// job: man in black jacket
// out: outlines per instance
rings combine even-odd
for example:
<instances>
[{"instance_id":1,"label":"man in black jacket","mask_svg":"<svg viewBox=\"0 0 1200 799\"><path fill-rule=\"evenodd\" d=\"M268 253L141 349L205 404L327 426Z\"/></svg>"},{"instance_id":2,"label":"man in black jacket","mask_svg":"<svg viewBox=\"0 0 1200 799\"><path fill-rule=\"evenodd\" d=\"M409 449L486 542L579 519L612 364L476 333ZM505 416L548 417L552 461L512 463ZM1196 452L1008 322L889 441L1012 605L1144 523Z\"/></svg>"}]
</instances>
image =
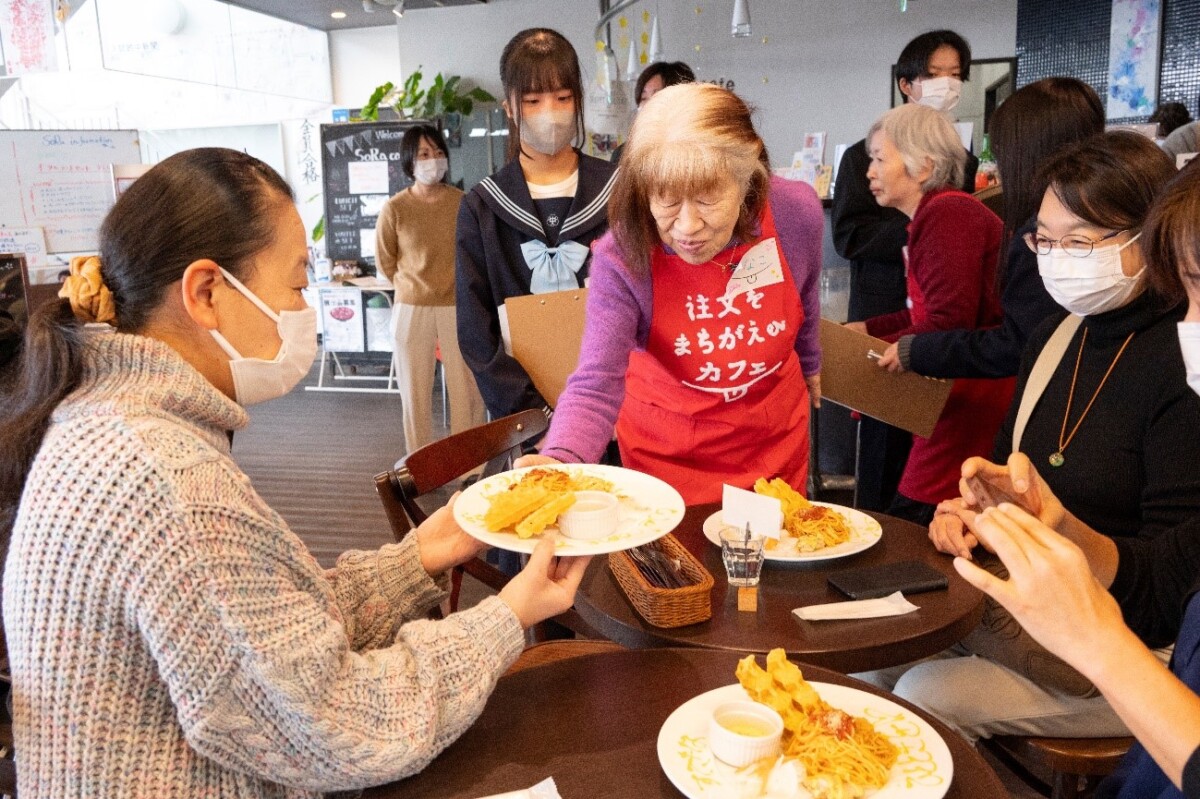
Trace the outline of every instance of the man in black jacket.
<instances>
[{"instance_id":1,"label":"man in black jacket","mask_svg":"<svg viewBox=\"0 0 1200 799\"><path fill-rule=\"evenodd\" d=\"M870 160L864 139L847 149L839 165L832 206L832 232L835 249L851 263L848 321L859 321L904 309L907 299L906 279L902 251L907 239L907 217L896 209L880 207L871 193L866 175ZM940 30L921 34L906 45L899 57L896 77L899 90L912 102L923 103L948 114L957 103L962 81L968 80L971 55L969 44L954 31ZM860 430L856 501L860 508L883 511L891 504L911 446L911 434L864 416ZM978 159L968 152L963 190L973 192Z\"/></svg>"}]
</instances>

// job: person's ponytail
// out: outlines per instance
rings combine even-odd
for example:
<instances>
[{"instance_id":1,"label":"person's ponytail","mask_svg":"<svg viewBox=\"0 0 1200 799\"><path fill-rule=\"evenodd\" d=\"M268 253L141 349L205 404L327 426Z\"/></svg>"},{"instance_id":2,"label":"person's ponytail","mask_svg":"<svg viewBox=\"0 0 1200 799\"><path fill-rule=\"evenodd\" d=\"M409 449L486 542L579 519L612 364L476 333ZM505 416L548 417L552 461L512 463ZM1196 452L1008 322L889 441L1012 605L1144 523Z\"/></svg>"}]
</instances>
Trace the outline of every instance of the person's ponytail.
<instances>
[{"instance_id":1,"label":"person's ponytail","mask_svg":"<svg viewBox=\"0 0 1200 799\"><path fill-rule=\"evenodd\" d=\"M4 388L4 401L0 409L0 544L5 554L27 474L48 427L51 413L80 383L83 359L83 326L73 312L69 300L62 299L42 306L30 317L24 337L13 353L14 359L0 367L8 376Z\"/></svg>"}]
</instances>

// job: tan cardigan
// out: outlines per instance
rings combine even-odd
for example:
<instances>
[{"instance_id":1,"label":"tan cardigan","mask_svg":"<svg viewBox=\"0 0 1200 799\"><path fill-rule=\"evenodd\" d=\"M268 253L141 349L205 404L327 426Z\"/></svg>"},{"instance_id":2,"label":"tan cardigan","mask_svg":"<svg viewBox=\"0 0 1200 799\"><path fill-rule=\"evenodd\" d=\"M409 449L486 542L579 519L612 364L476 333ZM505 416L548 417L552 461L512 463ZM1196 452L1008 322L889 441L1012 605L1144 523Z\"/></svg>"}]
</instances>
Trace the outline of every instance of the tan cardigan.
<instances>
[{"instance_id":1,"label":"tan cardigan","mask_svg":"<svg viewBox=\"0 0 1200 799\"><path fill-rule=\"evenodd\" d=\"M432 202L426 202L414 196L409 188L399 192L386 203L378 218L376 230L376 263L378 272L394 284L396 302L410 305L433 306L451 306L455 304L455 227L459 206L464 194L454 186L444 186Z\"/></svg>"}]
</instances>

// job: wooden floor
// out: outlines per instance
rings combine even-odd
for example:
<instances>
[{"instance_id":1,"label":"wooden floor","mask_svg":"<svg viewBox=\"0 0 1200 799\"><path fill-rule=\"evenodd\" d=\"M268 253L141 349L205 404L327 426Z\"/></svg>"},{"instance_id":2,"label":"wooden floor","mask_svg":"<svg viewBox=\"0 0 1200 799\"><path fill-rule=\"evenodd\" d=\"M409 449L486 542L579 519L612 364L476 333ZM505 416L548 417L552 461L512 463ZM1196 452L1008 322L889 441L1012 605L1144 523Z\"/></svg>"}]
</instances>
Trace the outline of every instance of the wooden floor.
<instances>
[{"instance_id":1,"label":"wooden floor","mask_svg":"<svg viewBox=\"0 0 1200 799\"><path fill-rule=\"evenodd\" d=\"M394 540L374 487L372 476L392 466L405 452L401 420L401 402L399 394L337 393L305 391L302 385L284 398L250 407L251 425L235 434L233 455L268 504L278 511L324 566L332 565L338 554L347 549L371 549ZM440 401L435 407L435 432L442 435ZM313 376L304 385L315 384Z\"/></svg>"}]
</instances>

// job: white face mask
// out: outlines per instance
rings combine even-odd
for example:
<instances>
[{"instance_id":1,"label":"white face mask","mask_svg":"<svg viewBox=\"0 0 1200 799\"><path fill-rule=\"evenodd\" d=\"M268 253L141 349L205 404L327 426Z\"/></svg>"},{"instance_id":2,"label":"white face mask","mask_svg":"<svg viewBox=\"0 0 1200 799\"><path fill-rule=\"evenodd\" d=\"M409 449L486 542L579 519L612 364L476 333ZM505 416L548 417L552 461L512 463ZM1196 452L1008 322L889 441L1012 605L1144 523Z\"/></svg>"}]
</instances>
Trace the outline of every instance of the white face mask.
<instances>
[{"instance_id":1,"label":"white face mask","mask_svg":"<svg viewBox=\"0 0 1200 799\"><path fill-rule=\"evenodd\" d=\"M959 78L947 77L920 79L921 97L916 102L941 112L948 113L958 105L961 95L962 82Z\"/></svg>"},{"instance_id":2,"label":"white face mask","mask_svg":"<svg viewBox=\"0 0 1200 799\"><path fill-rule=\"evenodd\" d=\"M1121 245L1096 248L1086 257L1077 257L1067 254L1058 245L1047 255L1037 254L1039 271L1047 291L1057 303L1072 313L1083 316L1098 314L1121 307L1131 300L1141 289L1144 269L1133 276L1124 275L1121 264L1120 252L1137 240L1140 233Z\"/></svg>"},{"instance_id":3,"label":"white face mask","mask_svg":"<svg viewBox=\"0 0 1200 799\"><path fill-rule=\"evenodd\" d=\"M1179 322L1177 326L1178 336L1186 374L1186 382L1193 391L1200 395L1200 322Z\"/></svg>"},{"instance_id":4,"label":"white face mask","mask_svg":"<svg viewBox=\"0 0 1200 799\"><path fill-rule=\"evenodd\" d=\"M448 158L434 158L413 161L413 172L415 181L424 185L431 185L441 182L448 169Z\"/></svg>"},{"instance_id":5,"label":"white face mask","mask_svg":"<svg viewBox=\"0 0 1200 799\"><path fill-rule=\"evenodd\" d=\"M234 383L236 401L244 407L284 396L307 374L315 359L317 350L317 321L316 308L307 308L301 311L284 310L276 313L232 275L222 268L222 273L231 284L265 314L276 322L282 344L276 356L271 360L242 357L218 330L210 331L214 339L230 358L230 367Z\"/></svg>"},{"instance_id":6,"label":"white face mask","mask_svg":"<svg viewBox=\"0 0 1200 799\"><path fill-rule=\"evenodd\" d=\"M522 143L537 151L547 155L555 155L571 144L576 135L576 115L574 110L563 109L522 116L521 124L521 139Z\"/></svg>"}]
</instances>

